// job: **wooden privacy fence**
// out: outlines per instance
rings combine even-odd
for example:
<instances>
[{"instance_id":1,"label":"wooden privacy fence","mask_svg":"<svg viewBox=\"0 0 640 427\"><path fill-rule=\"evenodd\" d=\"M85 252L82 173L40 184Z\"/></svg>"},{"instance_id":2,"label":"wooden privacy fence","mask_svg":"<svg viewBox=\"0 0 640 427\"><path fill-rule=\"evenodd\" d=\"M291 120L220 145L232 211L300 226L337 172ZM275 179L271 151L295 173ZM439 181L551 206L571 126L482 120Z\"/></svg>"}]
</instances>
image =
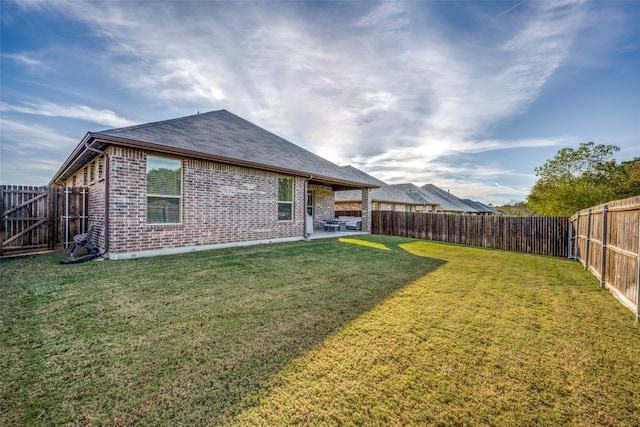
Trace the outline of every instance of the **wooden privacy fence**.
<instances>
[{"instance_id":1,"label":"wooden privacy fence","mask_svg":"<svg viewBox=\"0 0 640 427\"><path fill-rule=\"evenodd\" d=\"M16 186L2 185L0 189L2 220L0 224L0 256L19 254L57 249L61 247L68 247L72 240L73 235L85 232L87 224L88 192L85 188L55 188L28 186Z\"/></svg>"},{"instance_id":2,"label":"wooden privacy fence","mask_svg":"<svg viewBox=\"0 0 640 427\"><path fill-rule=\"evenodd\" d=\"M571 241L569 257L578 260L599 279L601 287L606 287L627 307L636 313L636 321L640 322L640 309L639 305L640 281L640 196L612 202L580 211L570 218L570 225Z\"/></svg>"},{"instance_id":3,"label":"wooden privacy fence","mask_svg":"<svg viewBox=\"0 0 640 427\"><path fill-rule=\"evenodd\" d=\"M511 251L558 257L567 257L569 242L568 229L569 223L567 217L524 217L469 215L381 211L372 211L372 233L392 235L438 241L478 247Z\"/></svg>"}]
</instances>

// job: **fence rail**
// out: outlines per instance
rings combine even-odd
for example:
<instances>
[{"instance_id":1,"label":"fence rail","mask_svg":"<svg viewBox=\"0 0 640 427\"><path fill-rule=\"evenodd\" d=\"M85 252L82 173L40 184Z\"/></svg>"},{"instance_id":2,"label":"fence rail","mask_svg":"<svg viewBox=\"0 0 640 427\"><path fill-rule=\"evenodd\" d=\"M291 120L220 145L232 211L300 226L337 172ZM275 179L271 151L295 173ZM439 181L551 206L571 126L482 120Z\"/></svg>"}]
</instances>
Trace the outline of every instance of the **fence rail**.
<instances>
[{"instance_id":1,"label":"fence rail","mask_svg":"<svg viewBox=\"0 0 640 427\"><path fill-rule=\"evenodd\" d=\"M54 188L30 186L16 186L2 185L0 189L0 197L2 217L0 224L0 256L18 254L57 249L62 246L68 247L72 235L84 232L86 228L88 203L87 190L83 188Z\"/></svg>"},{"instance_id":2,"label":"fence rail","mask_svg":"<svg viewBox=\"0 0 640 427\"><path fill-rule=\"evenodd\" d=\"M428 213L372 211L372 233L393 235L487 248L558 257L567 257L569 252L568 217L520 217L461 215Z\"/></svg>"},{"instance_id":3,"label":"fence rail","mask_svg":"<svg viewBox=\"0 0 640 427\"><path fill-rule=\"evenodd\" d=\"M636 321L640 322L640 306L639 302L640 288L640 196L612 202L580 211L570 218L571 248L569 257L578 260L593 274L600 280L600 286L608 288L624 305L636 313Z\"/></svg>"}]
</instances>

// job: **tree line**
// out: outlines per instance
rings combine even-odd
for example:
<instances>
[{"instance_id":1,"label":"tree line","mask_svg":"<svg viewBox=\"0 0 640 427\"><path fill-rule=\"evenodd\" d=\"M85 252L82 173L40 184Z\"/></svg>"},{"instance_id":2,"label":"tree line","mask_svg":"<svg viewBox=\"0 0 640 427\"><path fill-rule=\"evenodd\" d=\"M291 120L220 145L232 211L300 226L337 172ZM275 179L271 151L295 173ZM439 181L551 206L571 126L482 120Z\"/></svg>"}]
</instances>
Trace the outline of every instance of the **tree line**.
<instances>
[{"instance_id":1,"label":"tree line","mask_svg":"<svg viewBox=\"0 0 640 427\"><path fill-rule=\"evenodd\" d=\"M614 200L640 195L640 157L618 163L613 156L621 149L614 145L597 144L593 142L585 142L575 149L567 147L563 148L552 158L546 161L542 166L535 168L537 179L525 201L499 207L509 214L523 215L570 216L580 210Z\"/></svg>"}]
</instances>

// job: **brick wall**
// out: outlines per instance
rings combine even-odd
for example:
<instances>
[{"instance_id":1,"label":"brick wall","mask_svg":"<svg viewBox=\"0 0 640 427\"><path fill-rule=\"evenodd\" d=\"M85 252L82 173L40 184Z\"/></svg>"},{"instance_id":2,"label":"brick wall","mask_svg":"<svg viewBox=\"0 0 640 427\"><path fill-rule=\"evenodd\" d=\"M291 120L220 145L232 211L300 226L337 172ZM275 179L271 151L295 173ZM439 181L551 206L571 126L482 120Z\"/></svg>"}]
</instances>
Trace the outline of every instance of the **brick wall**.
<instances>
[{"instance_id":1,"label":"brick wall","mask_svg":"<svg viewBox=\"0 0 640 427\"><path fill-rule=\"evenodd\" d=\"M122 253L228 243L296 237L303 235L303 220L306 207L306 197L303 178L294 177L294 219L290 221L277 221L278 174L270 172L212 162L190 159L183 160L182 224L172 225L146 224L146 153L139 151L121 148L112 148L110 152L110 252Z\"/></svg>"},{"instance_id":2,"label":"brick wall","mask_svg":"<svg viewBox=\"0 0 640 427\"><path fill-rule=\"evenodd\" d=\"M107 150L109 161L109 251L113 254L241 242L303 237L306 210L305 177L294 177L294 219L290 221L277 221L278 173L194 159L183 159L182 164L182 223L168 225L146 224L146 153L139 150L111 146ZM66 186L82 185L89 188L89 221L95 228L94 241L103 251L105 247L104 225L106 177L104 159L100 158L80 170L66 182ZM322 229L324 220L335 219L334 193L331 186L309 184L308 189L314 193L313 219L314 229ZM362 209L362 203L357 203L357 210Z\"/></svg>"},{"instance_id":3,"label":"brick wall","mask_svg":"<svg viewBox=\"0 0 640 427\"><path fill-rule=\"evenodd\" d=\"M323 221L331 220L335 219L335 212L334 193L332 187L313 184L308 184L308 190L313 192L314 196L313 219L314 229L324 229Z\"/></svg>"}]
</instances>

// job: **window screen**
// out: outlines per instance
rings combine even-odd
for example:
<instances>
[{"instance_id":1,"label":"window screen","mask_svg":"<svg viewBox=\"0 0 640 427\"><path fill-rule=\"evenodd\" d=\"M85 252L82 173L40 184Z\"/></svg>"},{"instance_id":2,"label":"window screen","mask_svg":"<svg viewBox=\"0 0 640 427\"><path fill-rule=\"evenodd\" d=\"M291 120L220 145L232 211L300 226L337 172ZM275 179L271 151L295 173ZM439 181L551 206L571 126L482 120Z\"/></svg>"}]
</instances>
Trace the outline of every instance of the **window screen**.
<instances>
[{"instance_id":1,"label":"window screen","mask_svg":"<svg viewBox=\"0 0 640 427\"><path fill-rule=\"evenodd\" d=\"M147 158L147 222L151 224L181 223L181 209L182 187L181 179L182 171L182 163L180 160L149 156Z\"/></svg>"}]
</instances>

